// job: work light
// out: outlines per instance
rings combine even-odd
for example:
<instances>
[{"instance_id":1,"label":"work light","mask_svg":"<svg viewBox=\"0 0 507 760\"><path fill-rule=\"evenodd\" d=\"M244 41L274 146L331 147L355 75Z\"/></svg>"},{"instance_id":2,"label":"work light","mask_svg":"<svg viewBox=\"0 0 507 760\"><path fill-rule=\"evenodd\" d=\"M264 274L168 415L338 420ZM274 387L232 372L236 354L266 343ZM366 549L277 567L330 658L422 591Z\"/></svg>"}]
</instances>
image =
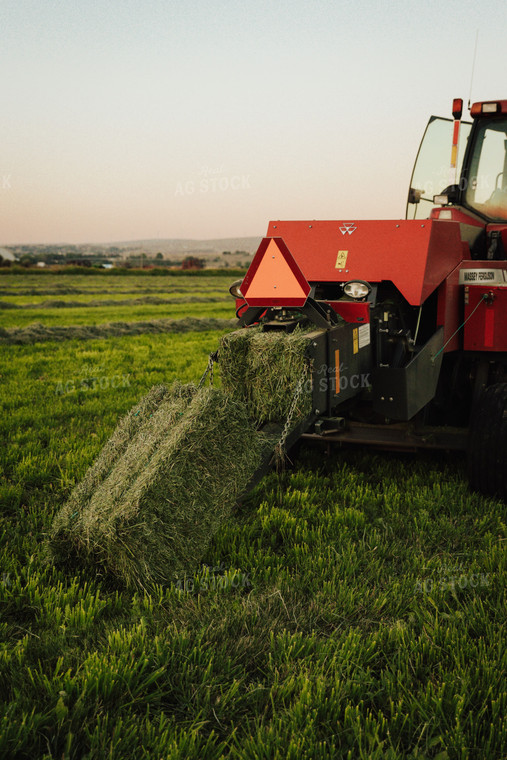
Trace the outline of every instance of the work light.
<instances>
[{"instance_id":1,"label":"work light","mask_svg":"<svg viewBox=\"0 0 507 760\"><path fill-rule=\"evenodd\" d=\"M343 287L344 293L355 300L363 299L367 297L371 291L371 286L366 281L358 280L353 280L346 283Z\"/></svg>"}]
</instances>

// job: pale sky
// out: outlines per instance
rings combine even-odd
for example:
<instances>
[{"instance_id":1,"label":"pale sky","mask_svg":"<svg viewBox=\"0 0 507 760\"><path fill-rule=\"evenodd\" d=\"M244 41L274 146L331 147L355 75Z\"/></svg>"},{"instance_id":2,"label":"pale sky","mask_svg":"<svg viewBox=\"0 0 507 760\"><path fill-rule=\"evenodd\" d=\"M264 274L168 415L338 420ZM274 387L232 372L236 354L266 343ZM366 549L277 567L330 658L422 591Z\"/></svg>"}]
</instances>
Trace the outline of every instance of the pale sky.
<instances>
[{"instance_id":1,"label":"pale sky","mask_svg":"<svg viewBox=\"0 0 507 760\"><path fill-rule=\"evenodd\" d=\"M0 244L109 242L151 238L203 238L264 235L270 219L366 219L403 217L411 169L429 115L449 116L453 97L469 98L476 32L479 36L471 101L507 97L506 65L507 5L504 0L393 0L321 1L159 0L0 0L1 119L0 124Z\"/></svg>"}]
</instances>

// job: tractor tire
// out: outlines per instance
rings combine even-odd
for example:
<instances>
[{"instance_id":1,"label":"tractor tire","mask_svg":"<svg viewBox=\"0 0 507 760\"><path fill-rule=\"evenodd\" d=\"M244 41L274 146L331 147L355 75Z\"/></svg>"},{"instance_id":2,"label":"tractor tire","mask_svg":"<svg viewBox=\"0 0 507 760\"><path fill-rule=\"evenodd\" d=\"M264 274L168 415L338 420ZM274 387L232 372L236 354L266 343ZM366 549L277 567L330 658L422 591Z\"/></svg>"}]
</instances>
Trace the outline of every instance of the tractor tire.
<instances>
[{"instance_id":1,"label":"tractor tire","mask_svg":"<svg viewBox=\"0 0 507 760\"><path fill-rule=\"evenodd\" d=\"M488 387L484 390L472 411L469 434L468 451L468 472L471 487L486 495L498 497L507 502L507 383L500 383Z\"/></svg>"}]
</instances>

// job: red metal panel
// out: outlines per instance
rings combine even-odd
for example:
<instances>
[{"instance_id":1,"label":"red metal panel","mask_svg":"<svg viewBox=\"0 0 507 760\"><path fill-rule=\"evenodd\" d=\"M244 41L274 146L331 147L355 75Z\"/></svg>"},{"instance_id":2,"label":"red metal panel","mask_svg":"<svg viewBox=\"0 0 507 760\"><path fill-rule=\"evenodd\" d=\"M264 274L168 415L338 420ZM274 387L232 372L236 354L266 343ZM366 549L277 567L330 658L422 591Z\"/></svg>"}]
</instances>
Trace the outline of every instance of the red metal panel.
<instances>
[{"instance_id":1,"label":"red metal panel","mask_svg":"<svg viewBox=\"0 0 507 760\"><path fill-rule=\"evenodd\" d=\"M308 282L345 282L355 278L375 282L391 280L411 305L420 305L445 278L463 258L463 248L458 224L450 221L427 220L423 222L414 220L400 220L399 222L389 221L283 221L269 222L268 237L282 237Z\"/></svg>"},{"instance_id":2,"label":"red metal panel","mask_svg":"<svg viewBox=\"0 0 507 760\"><path fill-rule=\"evenodd\" d=\"M451 207L437 207L432 209L430 213L430 219L445 221L450 221L459 222L463 224L484 228L485 226L485 221L474 213L464 209L450 206Z\"/></svg>"},{"instance_id":3,"label":"red metal panel","mask_svg":"<svg viewBox=\"0 0 507 760\"><path fill-rule=\"evenodd\" d=\"M370 322L370 304L365 302L343 301L330 301L329 304L333 310L343 318L347 322L366 324Z\"/></svg>"},{"instance_id":4,"label":"red metal panel","mask_svg":"<svg viewBox=\"0 0 507 760\"><path fill-rule=\"evenodd\" d=\"M459 275L461 269L471 270L476 269L505 269L506 265L504 261L472 260L466 260L453 270L439 288L438 297L437 326L444 326L444 334L445 352L457 350L463 345L463 331L459 329L463 319L464 286L459 284ZM470 297L470 287L467 292ZM471 308L466 313L471 314ZM479 286L473 286L474 290Z\"/></svg>"},{"instance_id":5,"label":"red metal panel","mask_svg":"<svg viewBox=\"0 0 507 760\"><path fill-rule=\"evenodd\" d=\"M445 347L444 352L448 352L460 349L462 334L459 328L462 313L461 306L463 299L463 286L459 286L459 272L460 268L458 265L449 275L439 288L438 295L437 320L437 327L444 326L444 343ZM471 262L467 261L467 265Z\"/></svg>"},{"instance_id":6,"label":"red metal panel","mask_svg":"<svg viewBox=\"0 0 507 760\"><path fill-rule=\"evenodd\" d=\"M493 348L494 343L495 321L495 309L493 304L487 304L486 306L484 320L484 344L485 348Z\"/></svg>"},{"instance_id":7,"label":"red metal panel","mask_svg":"<svg viewBox=\"0 0 507 760\"><path fill-rule=\"evenodd\" d=\"M465 306L465 316L468 320L464 328L464 349L478 351L507 351L507 287L497 286L483 286L465 286L468 293L468 302ZM484 295L492 293L493 298L492 302L481 301Z\"/></svg>"}]
</instances>

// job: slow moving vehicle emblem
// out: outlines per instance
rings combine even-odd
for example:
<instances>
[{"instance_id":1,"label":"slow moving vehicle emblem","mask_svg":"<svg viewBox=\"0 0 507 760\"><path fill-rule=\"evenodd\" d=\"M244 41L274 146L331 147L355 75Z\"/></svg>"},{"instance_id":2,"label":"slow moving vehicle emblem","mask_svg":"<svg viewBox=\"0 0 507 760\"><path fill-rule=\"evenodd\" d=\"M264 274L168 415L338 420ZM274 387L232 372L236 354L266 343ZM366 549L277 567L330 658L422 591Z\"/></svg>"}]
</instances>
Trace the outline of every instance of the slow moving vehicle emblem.
<instances>
[{"instance_id":1,"label":"slow moving vehicle emblem","mask_svg":"<svg viewBox=\"0 0 507 760\"><path fill-rule=\"evenodd\" d=\"M343 225L339 228L342 235L348 234L351 235L357 228L354 223L343 223Z\"/></svg>"}]
</instances>

